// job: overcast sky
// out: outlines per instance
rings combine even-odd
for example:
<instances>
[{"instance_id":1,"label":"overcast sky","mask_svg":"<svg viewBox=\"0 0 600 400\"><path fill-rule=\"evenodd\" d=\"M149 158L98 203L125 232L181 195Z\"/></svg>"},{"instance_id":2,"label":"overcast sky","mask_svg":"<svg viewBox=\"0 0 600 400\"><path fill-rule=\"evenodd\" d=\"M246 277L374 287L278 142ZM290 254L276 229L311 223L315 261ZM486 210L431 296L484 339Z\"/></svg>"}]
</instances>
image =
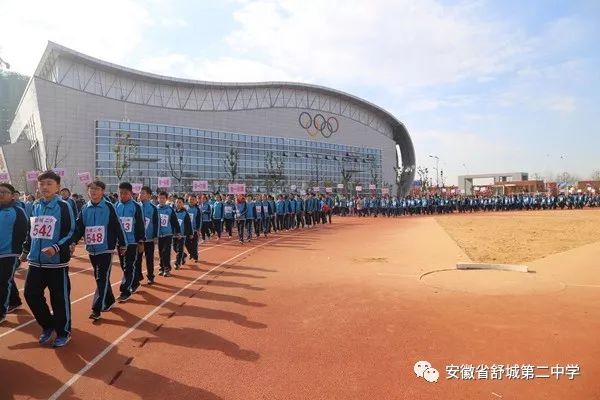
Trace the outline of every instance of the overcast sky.
<instances>
[{"instance_id":1,"label":"overcast sky","mask_svg":"<svg viewBox=\"0 0 600 400\"><path fill-rule=\"evenodd\" d=\"M298 0L266 1L105 0L101 2L0 0L0 54L16 71L32 75L48 39L95 57L141 70L172 76L219 81L252 81L281 80L313 83L343 90L380 105L405 123L414 141L419 166L434 167L430 154L440 156L440 166L453 184L459 174L516 171L553 175L566 170L583 178L600 169L600 1L505 0L501 1Z\"/></svg>"}]
</instances>

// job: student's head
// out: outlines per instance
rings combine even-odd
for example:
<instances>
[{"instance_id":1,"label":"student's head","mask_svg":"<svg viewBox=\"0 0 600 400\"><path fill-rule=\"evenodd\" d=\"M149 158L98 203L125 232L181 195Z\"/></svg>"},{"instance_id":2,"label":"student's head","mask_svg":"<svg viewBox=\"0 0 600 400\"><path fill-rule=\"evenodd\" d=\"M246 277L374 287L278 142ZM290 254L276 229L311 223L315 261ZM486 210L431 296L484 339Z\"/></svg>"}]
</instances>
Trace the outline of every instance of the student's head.
<instances>
[{"instance_id":1,"label":"student's head","mask_svg":"<svg viewBox=\"0 0 600 400\"><path fill-rule=\"evenodd\" d=\"M13 198L15 192L15 188L11 185L7 183L0 183L0 204L5 205L10 203L14 201Z\"/></svg>"},{"instance_id":2,"label":"student's head","mask_svg":"<svg viewBox=\"0 0 600 400\"><path fill-rule=\"evenodd\" d=\"M253 196L250 194L247 195L247 200L250 201L252 201L253 200Z\"/></svg>"},{"instance_id":3,"label":"student's head","mask_svg":"<svg viewBox=\"0 0 600 400\"><path fill-rule=\"evenodd\" d=\"M167 202L169 196L167 192L163 191L160 191L158 195L158 201L160 205L165 205Z\"/></svg>"},{"instance_id":4,"label":"student's head","mask_svg":"<svg viewBox=\"0 0 600 400\"><path fill-rule=\"evenodd\" d=\"M207 201L207 197L204 193L201 197L201 202L204 203Z\"/></svg>"},{"instance_id":5,"label":"student's head","mask_svg":"<svg viewBox=\"0 0 600 400\"><path fill-rule=\"evenodd\" d=\"M237 203L241 203L245 201L244 195L240 194L238 194L236 199Z\"/></svg>"},{"instance_id":6,"label":"student's head","mask_svg":"<svg viewBox=\"0 0 600 400\"><path fill-rule=\"evenodd\" d=\"M131 200L132 198L132 193L133 189L131 183L127 182L123 182L119 184L119 198L121 202L127 202Z\"/></svg>"},{"instance_id":7,"label":"student's head","mask_svg":"<svg viewBox=\"0 0 600 400\"><path fill-rule=\"evenodd\" d=\"M183 197L177 197L175 203L177 209L183 209L184 207L185 201Z\"/></svg>"},{"instance_id":8,"label":"student's head","mask_svg":"<svg viewBox=\"0 0 600 400\"><path fill-rule=\"evenodd\" d=\"M63 199L66 199L70 197L71 195L71 193L69 189L67 188L63 188L60 190L60 194Z\"/></svg>"},{"instance_id":9,"label":"student's head","mask_svg":"<svg viewBox=\"0 0 600 400\"><path fill-rule=\"evenodd\" d=\"M59 192L61 179L60 176L53 171L49 170L44 172L38 176L37 180L38 182L38 189L40 192L41 196L47 200L49 200L53 197Z\"/></svg>"},{"instance_id":10,"label":"student's head","mask_svg":"<svg viewBox=\"0 0 600 400\"><path fill-rule=\"evenodd\" d=\"M175 201L175 196L176 195L172 194L170 196L169 194L168 200L169 198L169 202L174 203Z\"/></svg>"},{"instance_id":11,"label":"student's head","mask_svg":"<svg viewBox=\"0 0 600 400\"><path fill-rule=\"evenodd\" d=\"M88 195L90 199L93 203L99 203L103 197L104 195L106 186L105 183L99 180L95 180L87 185Z\"/></svg>"},{"instance_id":12,"label":"student's head","mask_svg":"<svg viewBox=\"0 0 600 400\"><path fill-rule=\"evenodd\" d=\"M197 205L198 201L198 199L196 195L194 194L188 194L188 203L193 206Z\"/></svg>"},{"instance_id":13,"label":"student's head","mask_svg":"<svg viewBox=\"0 0 600 400\"><path fill-rule=\"evenodd\" d=\"M15 190L13 194L13 199L16 201L20 200L21 193L17 190Z\"/></svg>"},{"instance_id":14,"label":"student's head","mask_svg":"<svg viewBox=\"0 0 600 400\"><path fill-rule=\"evenodd\" d=\"M35 200L35 196L31 194L27 196L27 201L30 202L34 202Z\"/></svg>"},{"instance_id":15,"label":"student's head","mask_svg":"<svg viewBox=\"0 0 600 400\"><path fill-rule=\"evenodd\" d=\"M139 201L149 201L152 197L152 190L151 188L147 186L143 186L140 191L139 195L138 196Z\"/></svg>"},{"instance_id":16,"label":"student's head","mask_svg":"<svg viewBox=\"0 0 600 400\"><path fill-rule=\"evenodd\" d=\"M222 202L222 196L219 194L216 195L216 200L220 202L221 200Z\"/></svg>"}]
</instances>

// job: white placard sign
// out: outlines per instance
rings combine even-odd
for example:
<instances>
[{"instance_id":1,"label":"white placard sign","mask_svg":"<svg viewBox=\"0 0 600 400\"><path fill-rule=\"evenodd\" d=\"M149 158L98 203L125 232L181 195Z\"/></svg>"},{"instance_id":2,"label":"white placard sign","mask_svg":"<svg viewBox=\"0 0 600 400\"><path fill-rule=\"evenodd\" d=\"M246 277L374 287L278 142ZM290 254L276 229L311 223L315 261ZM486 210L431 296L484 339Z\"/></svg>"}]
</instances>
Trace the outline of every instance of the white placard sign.
<instances>
[{"instance_id":1,"label":"white placard sign","mask_svg":"<svg viewBox=\"0 0 600 400\"><path fill-rule=\"evenodd\" d=\"M246 192L246 185L243 183L231 183L233 184L228 184L228 193L231 194L245 194Z\"/></svg>"},{"instance_id":2,"label":"white placard sign","mask_svg":"<svg viewBox=\"0 0 600 400\"><path fill-rule=\"evenodd\" d=\"M376 185L372 184L369 184L369 190L374 190L376 189Z\"/></svg>"},{"instance_id":3,"label":"white placard sign","mask_svg":"<svg viewBox=\"0 0 600 400\"><path fill-rule=\"evenodd\" d=\"M195 192L199 192L208 191L208 181L196 180L194 181L193 182L193 191Z\"/></svg>"},{"instance_id":4,"label":"white placard sign","mask_svg":"<svg viewBox=\"0 0 600 400\"><path fill-rule=\"evenodd\" d=\"M33 182L37 181L37 177L39 176L40 172L35 170L31 170L33 171L27 171L26 174L26 178L27 182Z\"/></svg>"},{"instance_id":5,"label":"white placard sign","mask_svg":"<svg viewBox=\"0 0 600 400\"><path fill-rule=\"evenodd\" d=\"M132 183L132 191L134 194L138 194L141 192L141 188L144 186L140 183Z\"/></svg>"},{"instance_id":6,"label":"white placard sign","mask_svg":"<svg viewBox=\"0 0 600 400\"><path fill-rule=\"evenodd\" d=\"M0 172L0 183L10 183L10 177L8 172Z\"/></svg>"},{"instance_id":7,"label":"white placard sign","mask_svg":"<svg viewBox=\"0 0 600 400\"><path fill-rule=\"evenodd\" d=\"M158 177L158 187L161 188L170 188L171 186L171 178L169 177Z\"/></svg>"},{"instance_id":8,"label":"white placard sign","mask_svg":"<svg viewBox=\"0 0 600 400\"><path fill-rule=\"evenodd\" d=\"M63 168L54 168L53 170L56 174L62 178L66 177L65 176L66 170Z\"/></svg>"},{"instance_id":9,"label":"white placard sign","mask_svg":"<svg viewBox=\"0 0 600 400\"><path fill-rule=\"evenodd\" d=\"M337 188L339 189L343 189L344 187L344 185L342 184L337 184Z\"/></svg>"},{"instance_id":10,"label":"white placard sign","mask_svg":"<svg viewBox=\"0 0 600 400\"><path fill-rule=\"evenodd\" d=\"M290 187L292 191L296 190L297 186L295 185L291 185Z\"/></svg>"},{"instance_id":11,"label":"white placard sign","mask_svg":"<svg viewBox=\"0 0 600 400\"><path fill-rule=\"evenodd\" d=\"M332 193L333 191L331 187L326 187L325 189L326 193Z\"/></svg>"},{"instance_id":12,"label":"white placard sign","mask_svg":"<svg viewBox=\"0 0 600 400\"><path fill-rule=\"evenodd\" d=\"M84 173L79 173L77 174L80 182L81 184L86 185L90 183L92 181L90 172L82 172Z\"/></svg>"},{"instance_id":13,"label":"white placard sign","mask_svg":"<svg viewBox=\"0 0 600 400\"><path fill-rule=\"evenodd\" d=\"M388 188L382 188L382 194L385 195L389 195L390 191L390 189Z\"/></svg>"},{"instance_id":14,"label":"white placard sign","mask_svg":"<svg viewBox=\"0 0 600 400\"><path fill-rule=\"evenodd\" d=\"M355 189L357 191L362 191L362 186L356 186Z\"/></svg>"}]
</instances>

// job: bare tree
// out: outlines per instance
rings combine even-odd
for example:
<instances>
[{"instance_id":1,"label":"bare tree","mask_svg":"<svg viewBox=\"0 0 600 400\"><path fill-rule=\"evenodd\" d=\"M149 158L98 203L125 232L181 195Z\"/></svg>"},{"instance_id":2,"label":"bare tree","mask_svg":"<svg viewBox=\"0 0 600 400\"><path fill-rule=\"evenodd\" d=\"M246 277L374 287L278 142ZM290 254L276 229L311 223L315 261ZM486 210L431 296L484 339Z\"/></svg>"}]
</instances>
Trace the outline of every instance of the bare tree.
<instances>
[{"instance_id":1,"label":"bare tree","mask_svg":"<svg viewBox=\"0 0 600 400\"><path fill-rule=\"evenodd\" d=\"M185 164L184 149L181 143L176 143L173 149L169 144L165 145L167 149L168 155L167 162L170 174L177 182L180 190L182 190L182 180L184 176L185 172Z\"/></svg>"},{"instance_id":2,"label":"bare tree","mask_svg":"<svg viewBox=\"0 0 600 400\"><path fill-rule=\"evenodd\" d=\"M284 160L282 156L275 156L272 151L268 151L265 155L265 163L266 181L265 181L267 189L270 193L274 187L275 188L282 190L286 180L285 173L285 169Z\"/></svg>"},{"instance_id":3,"label":"bare tree","mask_svg":"<svg viewBox=\"0 0 600 400\"><path fill-rule=\"evenodd\" d=\"M417 167L417 174L421 183L421 188L423 192L427 192L430 186L431 181L430 181L428 168L425 168L421 166Z\"/></svg>"},{"instance_id":4,"label":"bare tree","mask_svg":"<svg viewBox=\"0 0 600 400\"><path fill-rule=\"evenodd\" d=\"M235 180L238 174L238 168L239 154L238 150L231 147L224 161L224 166L226 173L227 173L231 183L235 182Z\"/></svg>"},{"instance_id":5,"label":"bare tree","mask_svg":"<svg viewBox=\"0 0 600 400\"><path fill-rule=\"evenodd\" d=\"M575 184L579 179L576 176L569 173L565 171L557 175L556 180L560 187L561 183L563 185L567 184L565 185L571 186Z\"/></svg>"},{"instance_id":6,"label":"bare tree","mask_svg":"<svg viewBox=\"0 0 600 400\"><path fill-rule=\"evenodd\" d=\"M114 166L115 174L120 182L131 166L131 159L137 154L138 146L136 142L132 139L130 133L119 131L116 134L116 141L112 151L115 155L115 162Z\"/></svg>"},{"instance_id":7,"label":"bare tree","mask_svg":"<svg viewBox=\"0 0 600 400\"><path fill-rule=\"evenodd\" d=\"M378 168L377 167L374 160L372 160L369 165L369 171L371 178L371 183L377 186L379 185L379 180L380 180Z\"/></svg>"},{"instance_id":8,"label":"bare tree","mask_svg":"<svg viewBox=\"0 0 600 400\"><path fill-rule=\"evenodd\" d=\"M341 175L342 183L346 192L348 191L348 186L353 176L354 171L348 168L346 164L342 163L340 163L340 171Z\"/></svg>"},{"instance_id":9,"label":"bare tree","mask_svg":"<svg viewBox=\"0 0 600 400\"><path fill-rule=\"evenodd\" d=\"M52 169L60 167L62 163L63 163L67 156L67 152L62 146L62 142L63 136L61 135L50 149L46 140L44 140L44 147L46 160L45 161L47 169Z\"/></svg>"}]
</instances>

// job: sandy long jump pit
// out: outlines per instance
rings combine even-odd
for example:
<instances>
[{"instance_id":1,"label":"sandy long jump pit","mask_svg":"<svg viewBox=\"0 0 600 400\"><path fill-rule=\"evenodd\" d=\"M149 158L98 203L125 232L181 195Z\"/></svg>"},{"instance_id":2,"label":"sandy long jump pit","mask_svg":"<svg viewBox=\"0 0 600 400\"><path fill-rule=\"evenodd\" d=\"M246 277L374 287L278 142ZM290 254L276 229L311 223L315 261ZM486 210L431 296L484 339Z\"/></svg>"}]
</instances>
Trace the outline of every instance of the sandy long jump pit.
<instances>
[{"instance_id":1,"label":"sandy long jump pit","mask_svg":"<svg viewBox=\"0 0 600 400\"><path fill-rule=\"evenodd\" d=\"M143 285L128 303L118 305L95 324L87 318L95 284L86 254L79 248L71 265L73 340L61 350L38 346L39 329L25 306L0 327L0 399L181 399L288 400L513 399L600 400L600 263L600 210L587 210L383 218L334 218L332 225L275 234L241 245L233 240L201 244L200 264L189 263L168 278L157 277L155 285ZM455 271L458 262L485 262L525 264L531 272L483 271ZM113 288L117 290L121 276L116 259L113 268ZM16 273L17 287L23 288L25 268Z\"/></svg>"}]
</instances>

